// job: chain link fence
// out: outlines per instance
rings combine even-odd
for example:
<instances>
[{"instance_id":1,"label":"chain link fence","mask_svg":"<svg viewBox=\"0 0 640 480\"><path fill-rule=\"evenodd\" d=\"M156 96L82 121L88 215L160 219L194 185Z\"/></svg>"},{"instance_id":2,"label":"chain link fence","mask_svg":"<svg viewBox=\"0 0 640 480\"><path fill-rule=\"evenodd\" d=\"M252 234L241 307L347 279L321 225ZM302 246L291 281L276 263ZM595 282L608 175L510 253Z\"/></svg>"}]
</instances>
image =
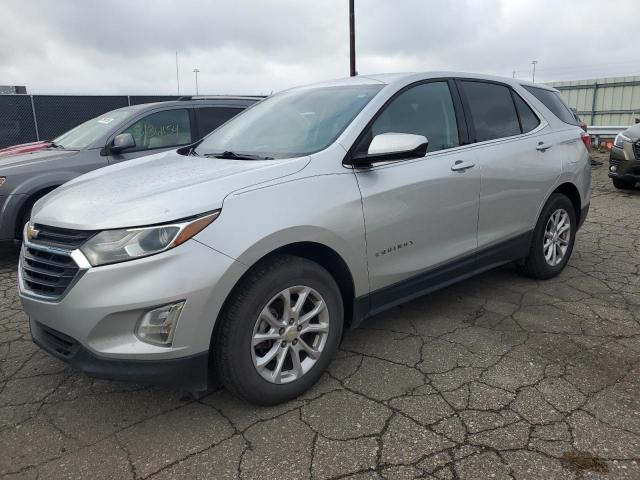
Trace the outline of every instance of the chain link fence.
<instances>
[{"instance_id":1,"label":"chain link fence","mask_svg":"<svg viewBox=\"0 0 640 480\"><path fill-rule=\"evenodd\" d=\"M174 100L180 97L174 96L97 96L49 95L0 95L0 148L23 143L52 139L85 121L117 108L146 103Z\"/></svg>"}]
</instances>

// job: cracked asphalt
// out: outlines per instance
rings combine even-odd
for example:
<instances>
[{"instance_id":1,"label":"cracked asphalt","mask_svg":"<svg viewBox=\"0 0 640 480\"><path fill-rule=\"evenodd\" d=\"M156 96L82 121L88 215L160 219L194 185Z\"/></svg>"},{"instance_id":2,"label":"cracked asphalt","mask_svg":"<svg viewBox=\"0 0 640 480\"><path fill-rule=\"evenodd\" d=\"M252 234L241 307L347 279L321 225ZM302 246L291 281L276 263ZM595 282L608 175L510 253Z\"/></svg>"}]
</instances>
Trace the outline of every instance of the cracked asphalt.
<instances>
[{"instance_id":1,"label":"cracked asphalt","mask_svg":"<svg viewBox=\"0 0 640 480\"><path fill-rule=\"evenodd\" d=\"M640 479L640 191L617 192L606 177L606 165L594 169L594 190L590 215L578 235L574 255L561 277L541 283L518 276L512 267L501 268L412 302L371 319L359 330L347 332L337 357L319 383L300 399L270 409L247 405L219 389L199 399L164 389L89 379L39 350L30 340L27 321L16 293L16 254L5 254L0 261L0 475L9 478L77 478L340 479L401 479L424 478L453 479Z\"/></svg>"}]
</instances>

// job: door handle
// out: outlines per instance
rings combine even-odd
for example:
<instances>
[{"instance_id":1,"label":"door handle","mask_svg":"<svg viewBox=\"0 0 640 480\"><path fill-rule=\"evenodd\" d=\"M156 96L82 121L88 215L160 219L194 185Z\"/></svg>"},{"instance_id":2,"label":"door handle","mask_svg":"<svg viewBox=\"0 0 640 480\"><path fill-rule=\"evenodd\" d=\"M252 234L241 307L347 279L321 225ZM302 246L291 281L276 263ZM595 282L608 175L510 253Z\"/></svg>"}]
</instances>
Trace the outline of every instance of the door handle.
<instances>
[{"instance_id":1,"label":"door handle","mask_svg":"<svg viewBox=\"0 0 640 480\"><path fill-rule=\"evenodd\" d=\"M454 162L454 163L451 167L451 171L456 171L463 172L475 166L475 162L458 160Z\"/></svg>"},{"instance_id":2,"label":"door handle","mask_svg":"<svg viewBox=\"0 0 640 480\"><path fill-rule=\"evenodd\" d=\"M543 142L539 142L537 146L536 145L536 150L541 151L539 152L544 152L553 146L551 144L547 144Z\"/></svg>"}]
</instances>

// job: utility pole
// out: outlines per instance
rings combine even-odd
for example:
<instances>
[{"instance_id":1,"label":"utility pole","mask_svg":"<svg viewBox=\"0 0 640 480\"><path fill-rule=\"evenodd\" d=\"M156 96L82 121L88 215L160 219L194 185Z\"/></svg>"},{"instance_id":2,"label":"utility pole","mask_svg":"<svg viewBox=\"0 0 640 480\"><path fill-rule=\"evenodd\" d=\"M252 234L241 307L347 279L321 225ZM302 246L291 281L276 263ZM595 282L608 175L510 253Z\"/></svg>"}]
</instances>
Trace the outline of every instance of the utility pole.
<instances>
[{"instance_id":1,"label":"utility pole","mask_svg":"<svg viewBox=\"0 0 640 480\"><path fill-rule=\"evenodd\" d=\"M354 0L349 0L349 23L350 45L350 76L356 76L357 74L356 68L355 45L355 21L354 4Z\"/></svg>"},{"instance_id":2,"label":"utility pole","mask_svg":"<svg viewBox=\"0 0 640 480\"><path fill-rule=\"evenodd\" d=\"M196 96L199 95L198 84L198 73L201 71L197 68L194 68L193 71L195 74L195 80L196 92Z\"/></svg>"},{"instance_id":3,"label":"utility pole","mask_svg":"<svg viewBox=\"0 0 640 480\"><path fill-rule=\"evenodd\" d=\"M177 94L179 97L180 93L179 72L178 57L178 52L177 49L175 53L176 65L176 72L177 90Z\"/></svg>"},{"instance_id":4,"label":"utility pole","mask_svg":"<svg viewBox=\"0 0 640 480\"><path fill-rule=\"evenodd\" d=\"M532 83L535 83L535 76L536 66L538 62L537 60L534 60L531 62L533 66L532 79Z\"/></svg>"}]
</instances>

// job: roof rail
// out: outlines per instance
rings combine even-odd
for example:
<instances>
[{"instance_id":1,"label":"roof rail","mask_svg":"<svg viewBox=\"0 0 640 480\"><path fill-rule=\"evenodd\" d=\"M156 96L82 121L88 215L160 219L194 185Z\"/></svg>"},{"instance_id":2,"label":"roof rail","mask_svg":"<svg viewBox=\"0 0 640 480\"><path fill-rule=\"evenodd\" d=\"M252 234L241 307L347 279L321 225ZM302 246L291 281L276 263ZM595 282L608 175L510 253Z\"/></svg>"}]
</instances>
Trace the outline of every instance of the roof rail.
<instances>
[{"instance_id":1,"label":"roof rail","mask_svg":"<svg viewBox=\"0 0 640 480\"><path fill-rule=\"evenodd\" d=\"M267 95L199 95L195 96L182 96L177 99L178 101L201 100L231 99L255 100L262 99L267 97Z\"/></svg>"}]
</instances>

